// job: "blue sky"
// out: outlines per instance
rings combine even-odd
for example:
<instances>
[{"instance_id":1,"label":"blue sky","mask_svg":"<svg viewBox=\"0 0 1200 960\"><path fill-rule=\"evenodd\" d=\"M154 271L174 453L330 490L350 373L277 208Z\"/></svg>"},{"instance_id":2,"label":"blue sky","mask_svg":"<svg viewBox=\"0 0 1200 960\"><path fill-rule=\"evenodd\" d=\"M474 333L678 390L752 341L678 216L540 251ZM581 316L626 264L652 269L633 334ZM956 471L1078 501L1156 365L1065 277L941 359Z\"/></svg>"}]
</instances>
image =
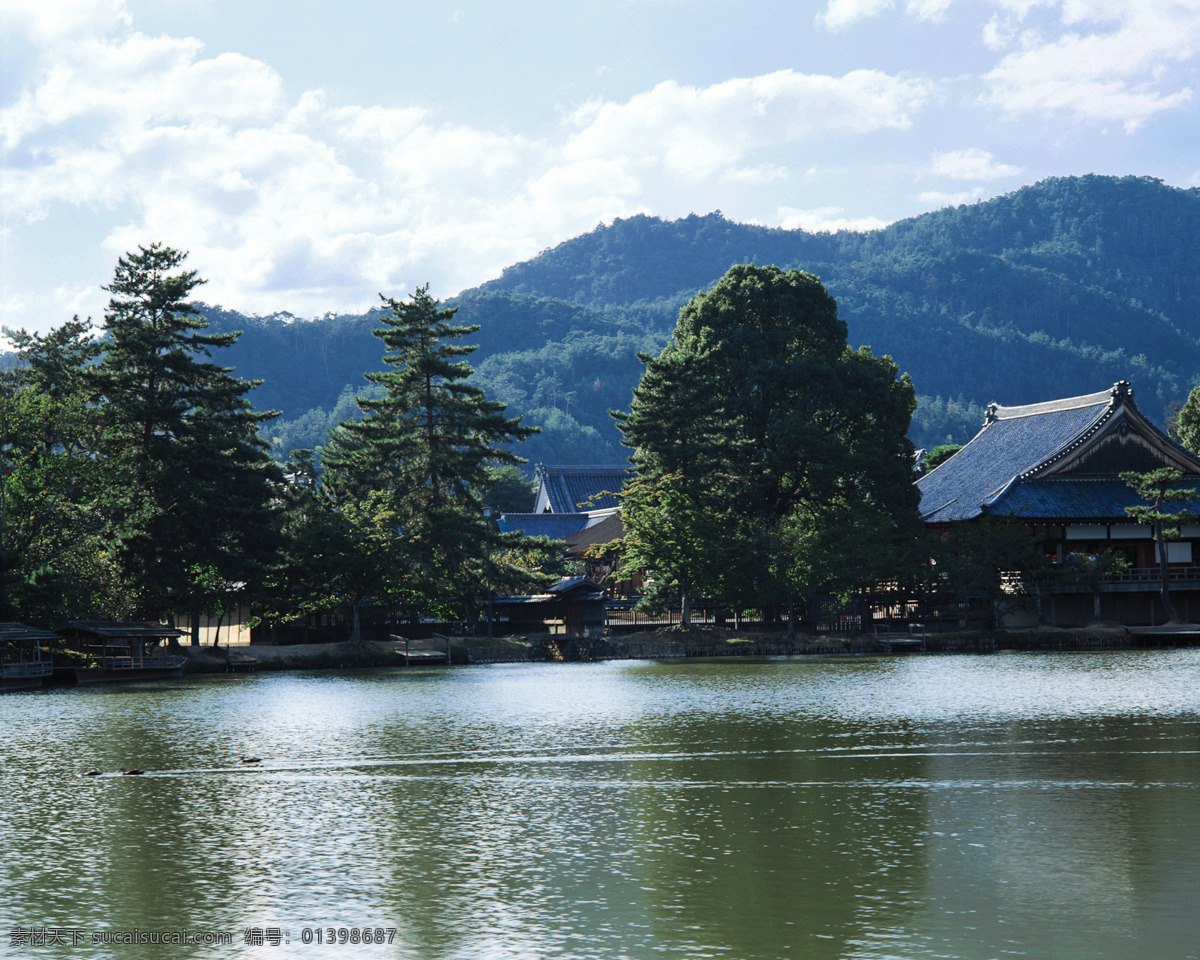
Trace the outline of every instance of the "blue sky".
<instances>
[{"instance_id":1,"label":"blue sky","mask_svg":"<svg viewBox=\"0 0 1200 960\"><path fill-rule=\"evenodd\" d=\"M191 252L189 264L209 280L200 298L249 313L358 311L427 281L441 298L495 276L505 266L612 219L643 212L669 218L720 210L733 219L785 227L866 229L950 204L992 197L1048 176L1097 173L1151 175L1178 186L1200 186L1199 0L826 0L820 3L686 0L392 2L288 0L0 0L0 200L0 324L45 330L77 313L101 318L113 265L122 252L157 240Z\"/></svg>"}]
</instances>

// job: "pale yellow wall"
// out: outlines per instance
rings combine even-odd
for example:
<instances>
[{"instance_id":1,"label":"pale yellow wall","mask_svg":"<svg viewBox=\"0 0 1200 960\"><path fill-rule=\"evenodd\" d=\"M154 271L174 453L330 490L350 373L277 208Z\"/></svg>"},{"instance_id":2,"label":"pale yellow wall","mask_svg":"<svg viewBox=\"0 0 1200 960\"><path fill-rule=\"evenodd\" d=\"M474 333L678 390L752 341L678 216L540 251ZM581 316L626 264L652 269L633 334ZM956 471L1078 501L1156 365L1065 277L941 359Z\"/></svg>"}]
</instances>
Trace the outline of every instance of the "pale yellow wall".
<instances>
[{"instance_id":1,"label":"pale yellow wall","mask_svg":"<svg viewBox=\"0 0 1200 960\"><path fill-rule=\"evenodd\" d=\"M237 608L226 613L220 623L219 643L222 647L226 645L235 646L250 644L250 628L244 624L251 614L247 605L239 605ZM200 644L204 646L212 646L217 630L217 618L200 615ZM180 613L175 616L175 627L185 632L186 636L180 639L181 645L188 645L190 641L190 625L188 613Z\"/></svg>"}]
</instances>

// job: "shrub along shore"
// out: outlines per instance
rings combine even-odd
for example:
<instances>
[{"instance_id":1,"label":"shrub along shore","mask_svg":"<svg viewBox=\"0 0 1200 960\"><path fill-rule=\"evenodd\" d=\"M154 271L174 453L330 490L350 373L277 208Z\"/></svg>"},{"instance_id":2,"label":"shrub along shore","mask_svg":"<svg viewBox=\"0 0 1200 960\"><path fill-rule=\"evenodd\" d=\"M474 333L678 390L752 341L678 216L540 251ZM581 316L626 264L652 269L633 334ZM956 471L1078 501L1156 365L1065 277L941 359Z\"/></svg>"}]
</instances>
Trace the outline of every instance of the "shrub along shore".
<instances>
[{"instance_id":1,"label":"shrub along shore","mask_svg":"<svg viewBox=\"0 0 1200 960\"><path fill-rule=\"evenodd\" d=\"M888 655L887 644L869 635L826 636L819 638L797 634L747 634L711 629L678 630L665 629L619 637L591 637L545 634L487 640L481 638L457 639L451 643L452 663L458 665L510 662L579 662L615 660L832 655ZM1015 631L970 631L928 635L925 653L992 653L1137 649L1200 645L1194 636L1149 640L1133 637L1120 625L1099 624L1079 629L1045 628ZM404 657L387 642L348 642L281 646L260 645L233 647L232 658L254 658L256 671L328 669L404 666ZM229 669L229 654L225 648L183 646L179 651L189 657L187 674L222 673Z\"/></svg>"}]
</instances>

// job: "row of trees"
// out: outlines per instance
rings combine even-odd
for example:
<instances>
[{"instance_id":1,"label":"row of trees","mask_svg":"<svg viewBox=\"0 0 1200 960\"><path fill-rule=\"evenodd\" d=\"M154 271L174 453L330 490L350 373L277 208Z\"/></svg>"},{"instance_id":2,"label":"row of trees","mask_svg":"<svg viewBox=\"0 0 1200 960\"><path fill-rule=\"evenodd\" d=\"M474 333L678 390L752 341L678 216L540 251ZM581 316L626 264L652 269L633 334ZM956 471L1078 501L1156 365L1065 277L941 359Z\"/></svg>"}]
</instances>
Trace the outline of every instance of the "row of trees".
<instances>
[{"instance_id":1,"label":"row of trees","mask_svg":"<svg viewBox=\"0 0 1200 960\"><path fill-rule=\"evenodd\" d=\"M78 317L45 335L7 330L22 362L7 376L0 399L0 530L3 534L1 618L49 625L67 619L158 619L181 613L219 613L235 601L250 602L264 619L289 620L308 613L342 610L356 617L367 599L421 614L452 600L472 620L488 577L501 590L529 589L551 577L556 558L547 541L519 542L511 535L495 535L492 560L485 555L483 508L489 495L512 485L512 468L519 460L508 447L532 433L467 381L469 348L457 341L478 328L456 326L423 287L404 303L390 298L380 331L388 371L369 375L380 396L361 400L362 418L338 426L324 452L324 471L318 472L312 451L298 450L283 470L272 460L259 428L276 414L253 410L249 397L257 383L240 379L211 358L237 341L238 333L214 334L187 298L204 281L181 266L187 254L156 244L118 260L101 339Z\"/></svg>"},{"instance_id":2,"label":"row of trees","mask_svg":"<svg viewBox=\"0 0 1200 960\"><path fill-rule=\"evenodd\" d=\"M249 398L257 383L239 379L212 357L237 341L237 332L211 333L188 297L203 281L182 266L186 254L156 244L118 261L101 339L78 318L46 335L9 331L22 361L0 392L0 516L4 618L49 624L69 618L158 619L177 613L219 613L237 600L249 602L263 621L286 622L311 613L345 611L357 636L359 610L369 601L414 615L436 613L475 622L489 584L502 593L535 589L566 569L554 543L492 532L490 554L483 509L513 485L518 458L511 449L535 433L472 381L463 338L476 332L420 288L406 301L387 298L375 335L383 342L383 371L366 375L371 386L320 452L298 449L280 470L260 434L274 413L254 411ZM931 539L920 521L908 430L917 403L912 383L890 358L851 348L836 304L816 276L741 264L682 310L671 341L658 356L639 355L646 368L627 411L613 414L638 471L624 492L621 576L646 576L650 607L680 597L685 625L697 595L736 607L807 602L817 593L847 594L864 583L898 580L952 582L964 593L996 591L1001 570L1039 571L1037 551L1016 525L986 530L982 524ZM1200 398L1180 412L1181 431L1200 423Z\"/></svg>"}]
</instances>

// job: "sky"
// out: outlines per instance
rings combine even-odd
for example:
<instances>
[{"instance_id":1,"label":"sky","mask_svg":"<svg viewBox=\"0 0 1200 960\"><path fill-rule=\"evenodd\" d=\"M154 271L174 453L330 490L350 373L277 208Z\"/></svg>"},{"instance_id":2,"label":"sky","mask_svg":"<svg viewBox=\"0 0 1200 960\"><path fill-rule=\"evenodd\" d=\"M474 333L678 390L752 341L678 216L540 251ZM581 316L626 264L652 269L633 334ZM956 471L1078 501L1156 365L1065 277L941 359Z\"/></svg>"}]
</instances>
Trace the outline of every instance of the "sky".
<instances>
[{"instance_id":1,"label":"sky","mask_svg":"<svg viewBox=\"0 0 1200 960\"><path fill-rule=\"evenodd\" d=\"M101 320L114 265L123 253L157 241L190 253L187 264L207 280L197 299L253 314L357 312L425 283L442 299L498 275L504 267L615 219L642 213L669 219L719 210L733 220L809 230L869 229L944 206L990 198L1050 176L1101 174L1151 176L1180 187L1200 186L1200 0L448 0L0 0L0 325L44 331L77 315Z\"/></svg>"}]
</instances>

